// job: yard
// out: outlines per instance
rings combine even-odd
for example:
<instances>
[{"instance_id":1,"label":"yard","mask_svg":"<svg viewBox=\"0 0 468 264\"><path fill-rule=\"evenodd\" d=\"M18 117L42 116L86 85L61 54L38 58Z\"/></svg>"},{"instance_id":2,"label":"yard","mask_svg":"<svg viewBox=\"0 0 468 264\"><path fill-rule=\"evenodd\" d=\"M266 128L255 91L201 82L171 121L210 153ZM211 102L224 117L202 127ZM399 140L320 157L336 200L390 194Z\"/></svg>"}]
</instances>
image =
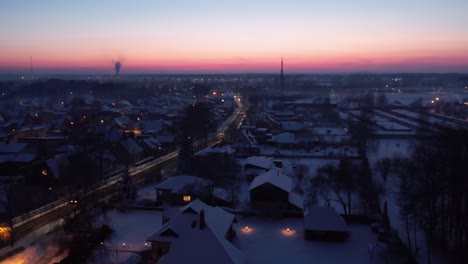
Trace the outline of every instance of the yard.
<instances>
[{"instance_id":1,"label":"yard","mask_svg":"<svg viewBox=\"0 0 468 264\"><path fill-rule=\"evenodd\" d=\"M312 263L317 264L324 263L384 263L384 260L378 256L377 249L373 251L368 249L370 245L374 245L377 240L376 236L372 233L369 226L363 225L349 225L350 234L348 239L342 243L336 243L312 241L308 241L304 240L303 227L303 219L274 219L246 218L238 217L238 222L234 227L237 234L234 243L245 255L248 263ZM370 252L374 253L372 258Z\"/></svg>"},{"instance_id":2,"label":"yard","mask_svg":"<svg viewBox=\"0 0 468 264\"><path fill-rule=\"evenodd\" d=\"M107 224L114 230L109 240L103 242L102 248L95 249L94 258L93 258L96 263L100 263L104 260L104 263L138 263L139 257L135 252L141 251L152 248L151 247L150 243L145 240L158 230L162 225L162 212L144 211L133 211L121 212L117 210L111 210L106 214L101 216L96 220L95 225Z\"/></svg>"}]
</instances>

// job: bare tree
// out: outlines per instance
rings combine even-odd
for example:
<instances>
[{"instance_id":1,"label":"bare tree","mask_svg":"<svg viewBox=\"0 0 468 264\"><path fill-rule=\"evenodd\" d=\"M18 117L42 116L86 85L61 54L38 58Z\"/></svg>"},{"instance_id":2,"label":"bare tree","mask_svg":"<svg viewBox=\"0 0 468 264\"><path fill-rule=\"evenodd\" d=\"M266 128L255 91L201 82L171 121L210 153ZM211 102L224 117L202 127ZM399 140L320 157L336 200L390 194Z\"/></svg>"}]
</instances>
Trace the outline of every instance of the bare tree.
<instances>
[{"instance_id":1,"label":"bare tree","mask_svg":"<svg viewBox=\"0 0 468 264\"><path fill-rule=\"evenodd\" d=\"M427 252L427 262L431 263L431 254L436 251L441 252L447 257L447 261L453 263L465 263L468 258L468 229L466 223L468 223L468 183L466 173L468 169L468 131L446 129L430 140L413 146L411 154L408 159L400 159L400 206L402 215L406 221L412 220L425 233ZM407 237L409 232L408 226Z\"/></svg>"},{"instance_id":2,"label":"bare tree","mask_svg":"<svg viewBox=\"0 0 468 264\"><path fill-rule=\"evenodd\" d=\"M376 162L376 168L379 172L383 178L384 181L386 181L389 174L392 168L392 160L389 158L383 158Z\"/></svg>"}]
</instances>

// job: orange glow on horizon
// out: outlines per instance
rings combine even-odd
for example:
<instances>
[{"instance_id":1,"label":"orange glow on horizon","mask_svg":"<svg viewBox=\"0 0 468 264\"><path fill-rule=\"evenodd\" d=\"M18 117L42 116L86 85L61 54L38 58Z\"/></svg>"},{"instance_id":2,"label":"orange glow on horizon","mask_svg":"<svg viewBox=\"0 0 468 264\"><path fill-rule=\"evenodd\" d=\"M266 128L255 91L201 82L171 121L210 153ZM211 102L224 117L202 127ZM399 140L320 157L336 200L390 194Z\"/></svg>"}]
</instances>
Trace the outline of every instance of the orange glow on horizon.
<instances>
[{"instance_id":1,"label":"orange glow on horizon","mask_svg":"<svg viewBox=\"0 0 468 264\"><path fill-rule=\"evenodd\" d=\"M285 72L303 72L319 70L347 70L372 69L382 70L408 66L410 69L412 65L459 66L468 70L468 48L467 50L449 51L435 55L413 52L387 52L383 53L373 52L364 53L354 52L343 53L338 52L334 53L328 52L304 54L305 55L293 54L289 56L284 56ZM152 72L167 71L182 72L186 71L215 72L277 72L279 68L279 59L282 55L261 55L246 57L236 56L204 57L200 54L184 58L178 57L171 58L167 57L153 57L149 56L144 59L139 56L126 57L120 60L122 64L122 73ZM34 68L38 71L61 69L87 69L91 71L101 71L113 73L112 59L102 56L62 57L57 56L51 57L33 56ZM29 57L20 60L16 57L3 55L4 59L0 60L0 69L6 70L11 69L29 69Z\"/></svg>"}]
</instances>

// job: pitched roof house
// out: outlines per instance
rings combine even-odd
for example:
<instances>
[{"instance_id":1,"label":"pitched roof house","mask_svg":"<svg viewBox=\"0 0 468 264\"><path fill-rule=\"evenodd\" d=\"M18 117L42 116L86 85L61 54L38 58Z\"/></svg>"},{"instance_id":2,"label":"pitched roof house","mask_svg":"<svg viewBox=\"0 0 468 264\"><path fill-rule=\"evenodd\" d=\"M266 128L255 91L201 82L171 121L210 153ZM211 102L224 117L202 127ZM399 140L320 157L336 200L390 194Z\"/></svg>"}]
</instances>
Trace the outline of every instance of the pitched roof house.
<instances>
[{"instance_id":1,"label":"pitched roof house","mask_svg":"<svg viewBox=\"0 0 468 264\"><path fill-rule=\"evenodd\" d=\"M181 212L167 222L155 233L146 240L151 242L152 250L152 263L245 263L245 259L242 253L229 241L233 236L234 232L232 227L235 217L221 208L208 206L199 200L195 200L183 208Z\"/></svg>"},{"instance_id":2,"label":"pitched roof house","mask_svg":"<svg viewBox=\"0 0 468 264\"><path fill-rule=\"evenodd\" d=\"M249 186L250 198L252 208L259 211L273 212L290 211L301 211L303 208L303 198L298 194L292 192L292 179L277 169L272 169L256 177Z\"/></svg>"}]
</instances>

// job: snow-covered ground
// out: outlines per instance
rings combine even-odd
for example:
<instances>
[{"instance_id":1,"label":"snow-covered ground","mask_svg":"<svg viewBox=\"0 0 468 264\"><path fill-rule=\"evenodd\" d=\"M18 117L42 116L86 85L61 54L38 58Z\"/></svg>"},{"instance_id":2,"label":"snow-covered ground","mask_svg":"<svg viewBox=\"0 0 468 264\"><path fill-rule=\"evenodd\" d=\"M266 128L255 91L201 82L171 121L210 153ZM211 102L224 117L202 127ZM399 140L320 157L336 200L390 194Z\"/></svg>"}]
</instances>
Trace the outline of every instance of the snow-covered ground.
<instances>
[{"instance_id":1,"label":"snow-covered ground","mask_svg":"<svg viewBox=\"0 0 468 264\"><path fill-rule=\"evenodd\" d=\"M404 222L400 215L400 209L398 205L399 187L399 180L395 174L388 178L387 182L383 182L381 175L375 167L377 161L383 158L391 158L399 155L403 157L408 157L412 145L418 142L417 140L411 139L379 139L369 141L368 146L367 154L373 173L373 180L384 185L385 192L381 200L381 207L386 200L388 208L388 214L391 226L395 229L403 243L408 246L405 223ZM425 262L426 253L424 235L419 228L416 231L416 241L414 238L413 227L411 227L411 237L413 248L415 240L418 246L418 250L417 259L422 262ZM432 258L432 263L438 263L436 256Z\"/></svg>"},{"instance_id":2,"label":"snow-covered ground","mask_svg":"<svg viewBox=\"0 0 468 264\"><path fill-rule=\"evenodd\" d=\"M148 247L148 243L145 247L146 239L158 230L162 225L162 212L156 211L133 211L121 212L118 210L114 209L101 216L96 220L95 225L98 226L102 224L107 224L114 230L109 240L104 241L104 246L112 249L116 248L122 250L141 251Z\"/></svg>"},{"instance_id":3,"label":"snow-covered ground","mask_svg":"<svg viewBox=\"0 0 468 264\"><path fill-rule=\"evenodd\" d=\"M103 242L102 246L94 251L92 259L95 263L129 263L137 263L141 257L135 252L151 249L151 244L145 240L162 226L162 212L144 211L133 211L121 212L118 210L114 209L98 217L94 223L97 227L102 224L107 224L112 228L113 232L110 238Z\"/></svg>"},{"instance_id":4,"label":"snow-covered ground","mask_svg":"<svg viewBox=\"0 0 468 264\"><path fill-rule=\"evenodd\" d=\"M411 139L397 138L399 139L383 139L369 140L367 147L367 155L369 160L369 164L372 166L377 160L384 158L391 158L397 155L407 156L409 148L414 143L418 141Z\"/></svg>"},{"instance_id":5,"label":"snow-covered ground","mask_svg":"<svg viewBox=\"0 0 468 264\"><path fill-rule=\"evenodd\" d=\"M155 188L159 183L159 182L157 183L152 183L145 186L137 190L138 199L148 199L155 200L156 198L156 192Z\"/></svg>"},{"instance_id":6,"label":"snow-covered ground","mask_svg":"<svg viewBox=\"0 0 468 264\"><path fill-rule=\"evenodd\" d=\"M371 257L368 250L369 244L374 244L377 240L376 236L372 233L369 226L359 225L349 225L350 235L348 239L342 243L337 243L313 241L308 241L304 239L303 228L303 219L274 219L244 218L238 217L238 222L234 227L238 236L233 243L245 254L248 263L312 263L317 264L324 263L385 263L377 256ZM247 225L248 231L244 230ZM290 228L288 233L286 228Z\"/></svg>"}]
</instances>

